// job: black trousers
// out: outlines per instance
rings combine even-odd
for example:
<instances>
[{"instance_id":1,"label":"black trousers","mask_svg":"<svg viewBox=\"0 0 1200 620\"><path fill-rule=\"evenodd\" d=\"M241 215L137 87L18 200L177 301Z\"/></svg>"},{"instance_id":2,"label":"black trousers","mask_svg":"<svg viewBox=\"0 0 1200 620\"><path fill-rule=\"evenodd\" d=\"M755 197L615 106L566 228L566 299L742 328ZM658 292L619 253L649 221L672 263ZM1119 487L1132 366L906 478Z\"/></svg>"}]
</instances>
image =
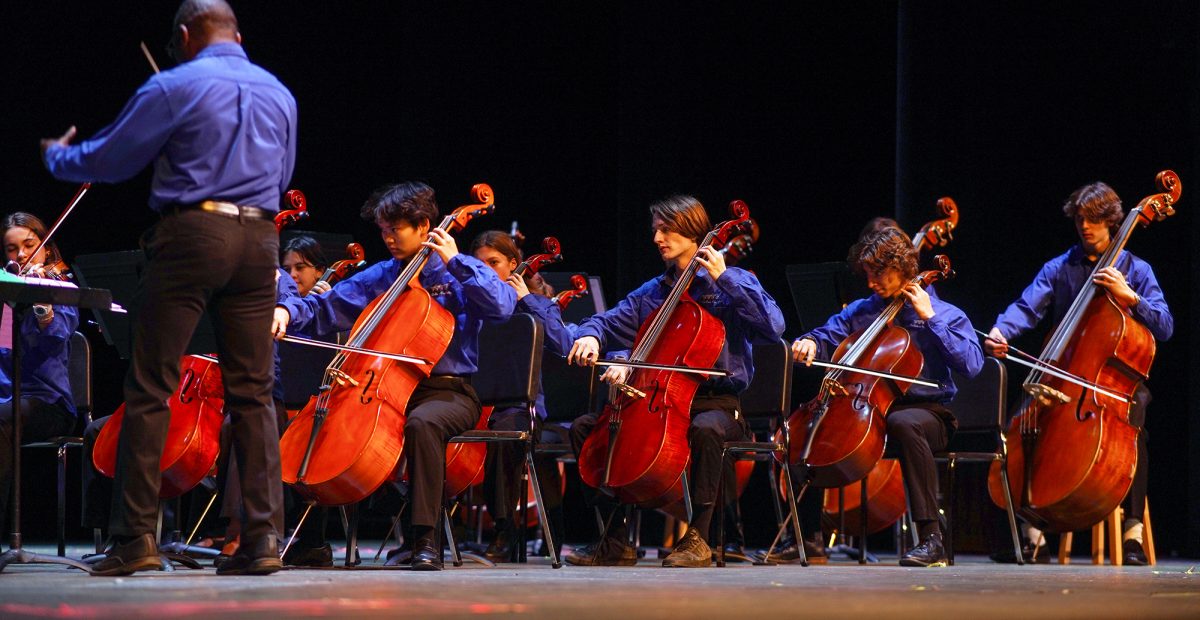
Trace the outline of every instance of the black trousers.
<instances>
[{"instance_id":1,"label":"black trousers","mask_svg":"<svg viewBox=\"0 0 1200 620\"><path fill-rule=\"evenodd\" d=\"M108 527L111 513L110 509L113 485L112 480L96 470L93 464L94 447L99 434L111 416L106 416L92 421L84 430L81 461L82 500L81 523L83 527L91 529Z\"/></svg>"},{"instance_id":2,"label":"black trousers","mask_svg":"<svg viewBox=\"0 0 1200 620\"><path fill-rule=\"evenodd\" d=\"M709 539L709 527L723 473L732 476L732 461L722 463L723 445L725 441L739 441L749 436L748 430L738 412L740 405L736 395L697 395L692 401L692 415L688 435L691 458L689 478L693 517L691 525L695 526L702 538ZM599 414L589 413L581 416L572 423L570 437L573 450L578 456L588 435L596 425ZM615 500L584 485L585 495L592 505L616 505Z\"/></svg>"},{"instance_id":3,"label":"black trousers","mask_svg":"<svg viewBox=\"0 0 1200 620\"><path fill-rule=\"evenodd\" d=\"M445 377L432 377L421 382L410 398L404 429L404 450L410 486L411 522L414 527L436 527L439 523L444 502L445 457L447 442L452 437L473 428L481 414L480 401L470 384L461 378Z\"/></svg>"},{"instance_id":4,"label":"black trousers","mask_svg":"<svg viewBox=\"0 0 1200 620\"><path fill-rule=\"evenodd\" d=\"M252 545L268 536L279 537L283 527L282 492L277 423L272 400L273 343L269 330L276 298L278 238L272 221L229 217L200 211L187 211L165 217L143 237L142 246L149 260L138 289L132 362L125 383L126 412L119 443L109 532L118 536L134 536L154 532L160 483L159 466L170 414L166 401L176 390L180 377L179 361L206 309L212 313L233 439L233 455L237 460L246 517L242 540Z\"/></svg>"},{"instance_id":5,"label":"black trousers","mask_svg":"<svg viewBox=\"0 0 1200 620\"><path fill-rule=\"evenodd\" d=\"M914 521L936 521L938 517L938 471L932 453L945 449L949 440L950 431L946 421L950 412L939 405L933 404L896 405L887 415L886 425L890 451L894 450L899 459L909 506Z\"/></svg>"},{"instance_id":6,"label":"black trousers","mask_svg":"<svg viewBox=\"0 0 1200 620\"><path fill-rule=\"evenodd\" d=\"M483 488L484 497L489 513L496 522L511 521L515 509L519 501L521 473L525 464L524 455L524 446L516 442L488 443ZM497 407L489 418L488 427L493 430L504 431L529 431L531 423L528 408L517 406L503 408ZM537 419L535 433L540 433L541 422Z\"/></svg>"},{"instance_id":7,"label":"black trousers","mask_svg":"<svg viewBox=\"0 0 1200 620\"><path fill-rule=\"evenodd\" d=\"M63 407L34 398L21 398L22 443L27 443L70 434L75 427L76 417ZM0 534L7 533L6 526L9 516L9 497L11 493L13 473L13 431L14 413L11 399L8 403L0 404Z\"/></svg>"}]
</instances>

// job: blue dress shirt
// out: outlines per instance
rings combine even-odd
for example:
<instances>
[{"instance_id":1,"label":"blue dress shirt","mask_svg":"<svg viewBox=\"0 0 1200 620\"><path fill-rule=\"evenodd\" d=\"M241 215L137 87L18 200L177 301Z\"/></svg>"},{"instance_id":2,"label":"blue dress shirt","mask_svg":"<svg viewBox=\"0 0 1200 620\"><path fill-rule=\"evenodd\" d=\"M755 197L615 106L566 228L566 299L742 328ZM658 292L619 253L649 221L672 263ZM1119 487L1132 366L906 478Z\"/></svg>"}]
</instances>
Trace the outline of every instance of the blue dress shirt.
<instances>
[{"instance_id":1,"label":"blue dress shirt","mask_svg":"<svg viewBox=\"0 0 1200 620\"><path fill-rule=\"evenodd\" d=\"M1015 338L1036 326L1053 305L1052 318L1056 326L1060 322L1084 285L1090 282L1090 275L1097 261L1089 261L1081 246L1075 245L1065 253L1047 262L1017 300L998 316L995 325L1007 339ZM1130 309L1133 317L1146 326L1157 340L1168 340L1173 333L1174 321L1150 264L1123 250L1115 262L1115 268L1124 275L1128 284L1142 300Z\"/></svg>"},{"instance_id":2,"label":"blue dress shirt","mask_svg":"<svg viewBox=\"0 0 1200 620\"><path fill-rule=\"evenodd\" d=\"M132 177L154 161L154 176L148 205L157 212L172 204L190 204L212 199L277 211L281 195L290 181L295 162L297 108L293 96L273 75L250 62L241 46L233 42L208 45L192 60L151 77L127 103L116 120L90 139L70 146L53 145L45 152L45 164L54 177L70 181L118 182Z\"/></svg>"},{"instance_id":3,"label":"blue dress shirt","mask_svg":"<svg viewBox=\"0 0 1200 620\"><path fill-rule=\"evenodd\" d=\"M700 389L739 394L750 384L754 373L752 342L772 342L780 338L785 327L783 314L774 299L766 292L753 274L740 268L730 267L714 282L706 270L699 270L688 291L692 298L723 323L726 331L726 341L715 366L731 372L730 377L715 377L703 383ZM576 338L591 336L598 338L602 350L632 348L640 325L664 302L676 280L677 270L673 265L667 272L645 283L608 311L587 318L577 327Z\"/></svg>"},{"instance_id":4,"label":"blue dress shirt","mask_svg":"<svg viewBox=\"0 0 1200 620\"><path fill-rule=\"evenodd\" d=\"M14 339L19 331L22 361L22 397L36 399L60 406L72 414L76 414L69 378L69 341L79 324L78 309L71 306L53 305L53 320L44 330L39 328L36 317L32 311L26 311L19 329L14 328ZM12 398L12 380L13 362L11 349L0 349L0 403L10 402ZM11 308L4 308L5 313L13 312ZM7 446L0 449L11 449Z\"/></svg>"},{"instance_id":5,"label":"blue dress shirt","mask_svg":"<svg viewBox=\"0 0 1200 620\"><path fill-rule=\"evenodd\" d=\"M454 334L445 353L432 370L433 375L472 375L478 368L478 335L484 321L497 322L509 319L516 303L516 294L512 287L499 279L495 271L477 259L460 253L445 264L435 252L431 254L419 277L420 283L440 305L455 317ZM289 331L302 331L322 335L350 329L365 307L373 300L387 290L403 271L404 263L393 258L373 265L338 283L329 291L323 294L288 298L278 304L290 313Z\"/></svg>"},{"instance_id":6,"label":"blue dress shirt","mask_svg":"<svg viewBox=\"0 0 1200 620\"><path fill-rule=\"evenodd\" d=\"M954 305L930 296L934 316L927 320L921 320L911 306L906 304L893 320L892 325L907 329L923 356L923 367L918 377L937 383L937 388L915 385L910 387L904 398L906 402L937 402L945 405L950 403L957 391L951 375L951 369L972 378L979 373L983 364L983 353L972 325L964 313ZM828 320L824 325L801 336L817 343L816 359L829 360L840 343L849 335L868 326L891 302L874 294L853 302Z\"/></svg>"}]
</instances>

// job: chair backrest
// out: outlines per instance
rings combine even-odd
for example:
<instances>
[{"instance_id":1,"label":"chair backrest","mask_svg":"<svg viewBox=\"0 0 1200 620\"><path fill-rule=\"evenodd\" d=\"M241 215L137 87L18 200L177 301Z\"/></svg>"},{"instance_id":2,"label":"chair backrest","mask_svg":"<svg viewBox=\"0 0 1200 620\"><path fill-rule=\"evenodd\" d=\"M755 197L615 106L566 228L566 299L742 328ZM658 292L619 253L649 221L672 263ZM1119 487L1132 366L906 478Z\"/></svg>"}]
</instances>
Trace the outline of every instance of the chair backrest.
<instances>
[{"instance_id":1,"label":"chair backrest","mask_svg":"<svg viewBox=\"0 0 1200 620\"><path fill-rule=\"evenodd\" d=\"M791 385L793 364L790 345L781 339L775 342L753 344L753 352L754 374L751 382L740 398L743 415L749 418L785 415L790 412Z\"/></svg>"},{"instance_id":2,"label":"chair backrest","mask_svg":"<svg viewBox=\"0 0 1200 620\"><path fill-rule=\"evenodd\" d=\"M595 368L567 364L565 358L551 354L543 356L541 383L545 400L548 421L570 422L591 409L590 394Z\"/></svg>"},{"instance_id":3,"label":"chair backrest","mask_svg":"<svg viewBox=\"0 0 1200 620\"><path fill-rule=\"evenodd\" d=\"M90 343L82 333L75 331L69 339L68 375L73 399L78 415L85 427L90 422L93 409L92 380L92 359Z\"/></svg>"},{"instance_id":4,"label":"chair backrest","mask_svg":"<svg viewBox=\"0 0 1200 620\"><path fill-rule=\"evenodd\" d=\"M956 372L952 376L958 391L950 407L958 421L958 432L970 432L995 431L1004 427L1006 416L1007 371L1003 361L993 357L985 357L983 368L975 378L969 378Z\"/></svg>"},{"instance_id":5,"label":"chair backrest","mask_svg":"<svg viewBox=\"0 0 1200 620\"><path fill-rule=\"evenodd\" d=\"M517 312L509 320L502 323L485 324L479 335L479 369L472 378L472 384L483 404L522 402L529 403L535 401L540 390L540 381L543 345L543 327L532 315Z\"/></svg>"}]
</instances>

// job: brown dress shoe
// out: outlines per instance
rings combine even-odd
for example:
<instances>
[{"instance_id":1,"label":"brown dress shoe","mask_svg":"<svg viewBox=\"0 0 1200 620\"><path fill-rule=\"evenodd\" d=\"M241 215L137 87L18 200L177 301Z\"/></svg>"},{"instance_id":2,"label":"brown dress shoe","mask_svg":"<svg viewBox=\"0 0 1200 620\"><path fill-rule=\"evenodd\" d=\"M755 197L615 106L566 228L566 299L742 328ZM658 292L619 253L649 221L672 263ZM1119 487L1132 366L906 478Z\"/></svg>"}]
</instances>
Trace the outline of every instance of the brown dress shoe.
<instances>
[{"instance_id":1,"label":"brown dress shoe","mask_svg":"<svg viewBox=\"0 0 1200 620\"><path fill-rule=\"evenodd\" d=\"M226 561L217 568L217 575L265 575L274 573L282 569L283 563L279 556L276 539L273 533L260 540L239 546L238 550Z\"/></svg>"},{"instance_id":2,"label":"brown dress shoe","mask_svg":"<svg viewBox=\"0 0 1200 620\"><path fill-rule=\"evenodd\" d=\"M161 569L161 563L158 548L153 535L148 533L119 544L114 544L113 548L107 553L105 558L94 565L91 570L91 576L120 576L129 575L137 571L156 570Z\"/></svg>"}]
</instances>

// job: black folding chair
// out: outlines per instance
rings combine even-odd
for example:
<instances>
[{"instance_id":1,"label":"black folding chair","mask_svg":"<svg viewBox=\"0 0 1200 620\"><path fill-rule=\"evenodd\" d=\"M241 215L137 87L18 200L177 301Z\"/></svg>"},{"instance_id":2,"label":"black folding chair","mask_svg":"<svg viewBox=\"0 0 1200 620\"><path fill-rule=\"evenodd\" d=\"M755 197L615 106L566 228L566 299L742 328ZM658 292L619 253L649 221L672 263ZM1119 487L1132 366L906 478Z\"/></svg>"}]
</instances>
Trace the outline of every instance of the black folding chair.
<instances>
[{"instance_id":1,"label":"black folding chair","mask_svg":"<svg viewBox=\"0 0 1200 620\"><path fill-rule=\"evenodd\" d=\"M77 413L78 423L77 431L81 433L91 422L93 406L92 393L91 351L90 344L85 336L78 332L74 332L69 341L68 374L72 396ZM71 447L82 447L84 439L80 436L59 436L49 438L44 441L25 443L22 447L31 448L51 448L56 450L57 466L57 539L59 556L65 556L66 468L67 449Z\"/></svg>"},{"instance_id":2,"label":"black folding chair","mask_svg":"<svg viewBox=\"0 0 1200 620\"><path fill-rule=\"evenodd\" d=\"M782 339L772 343L754 345L754 376L750 385L740 396L741 413L752 425L759 420L767 420L768 437L773 437L775 429L782 429L782 441L750 441L728 442L724 444L722 464L730 457L743 458L747 455L780 454L786 459L789 437L785 418L790 412L791 386L793 362L790 345ZM789 466L783 466L783 470L786 497L790 512L787 516L779 515L779 534L764 558L769 557L789 521L793 528L802 565L807 565L796 503L795 492ZM725 566L725 548L724 504L725 484L721 484L718 491L717 510L718 547L717 552L717 567ZM772 479L772 490L776 486Z\"/></svg>"},{"instance_id":3,"label":"black folding chair","mask_svg":"<svg viewBox=\"0 0 1200 620\"><path fill-rule=\"evenodd\" d=\"M479 337L479 371L472 377L472 384L483 405L520 402L524 404L530 414L528 430L515 431L471 430L450 439L449 442L521 442L525 452L525 470L519 497L527 497L528 485L532 485L544 536L554 569L562 566L556 552L533 459L536 438L534 432L536 415L535 404L539 392L543 345L543 326L530 315L519 313L506 322L485 325ZM443 513L447 538L455 566L462 566L462 558L454 539L449 511L445 509ZM518 561L525 561L525 537L523 526L518 541ZM526 503L522 502L520 523L526 523Z\"/></svg>"},{"instance_id":4,"label":"black folding chair","mask_svg":"<svg viewBox=\"0 0 1200 620\"><path fill-rule=\"evenodd\" d=\"M946 450L935 454L935 459L946 462L948 467L948 482L944 493L946 517L946 550L949 564L954 564L953 525L952 513L956 466L959 461L999 463L1005 493L1006 509L1017 563L1023 563L1020 539L1007 474L1007 451L1005 438L1007 374L1005 364L995 357L986 357L982 371L973 379L955 373L953 377L958 392L951 406L959 425L957 430ZM995 446L989 451L970 451L966 449L978 444Z\"/></svg>"}]
</instances>

